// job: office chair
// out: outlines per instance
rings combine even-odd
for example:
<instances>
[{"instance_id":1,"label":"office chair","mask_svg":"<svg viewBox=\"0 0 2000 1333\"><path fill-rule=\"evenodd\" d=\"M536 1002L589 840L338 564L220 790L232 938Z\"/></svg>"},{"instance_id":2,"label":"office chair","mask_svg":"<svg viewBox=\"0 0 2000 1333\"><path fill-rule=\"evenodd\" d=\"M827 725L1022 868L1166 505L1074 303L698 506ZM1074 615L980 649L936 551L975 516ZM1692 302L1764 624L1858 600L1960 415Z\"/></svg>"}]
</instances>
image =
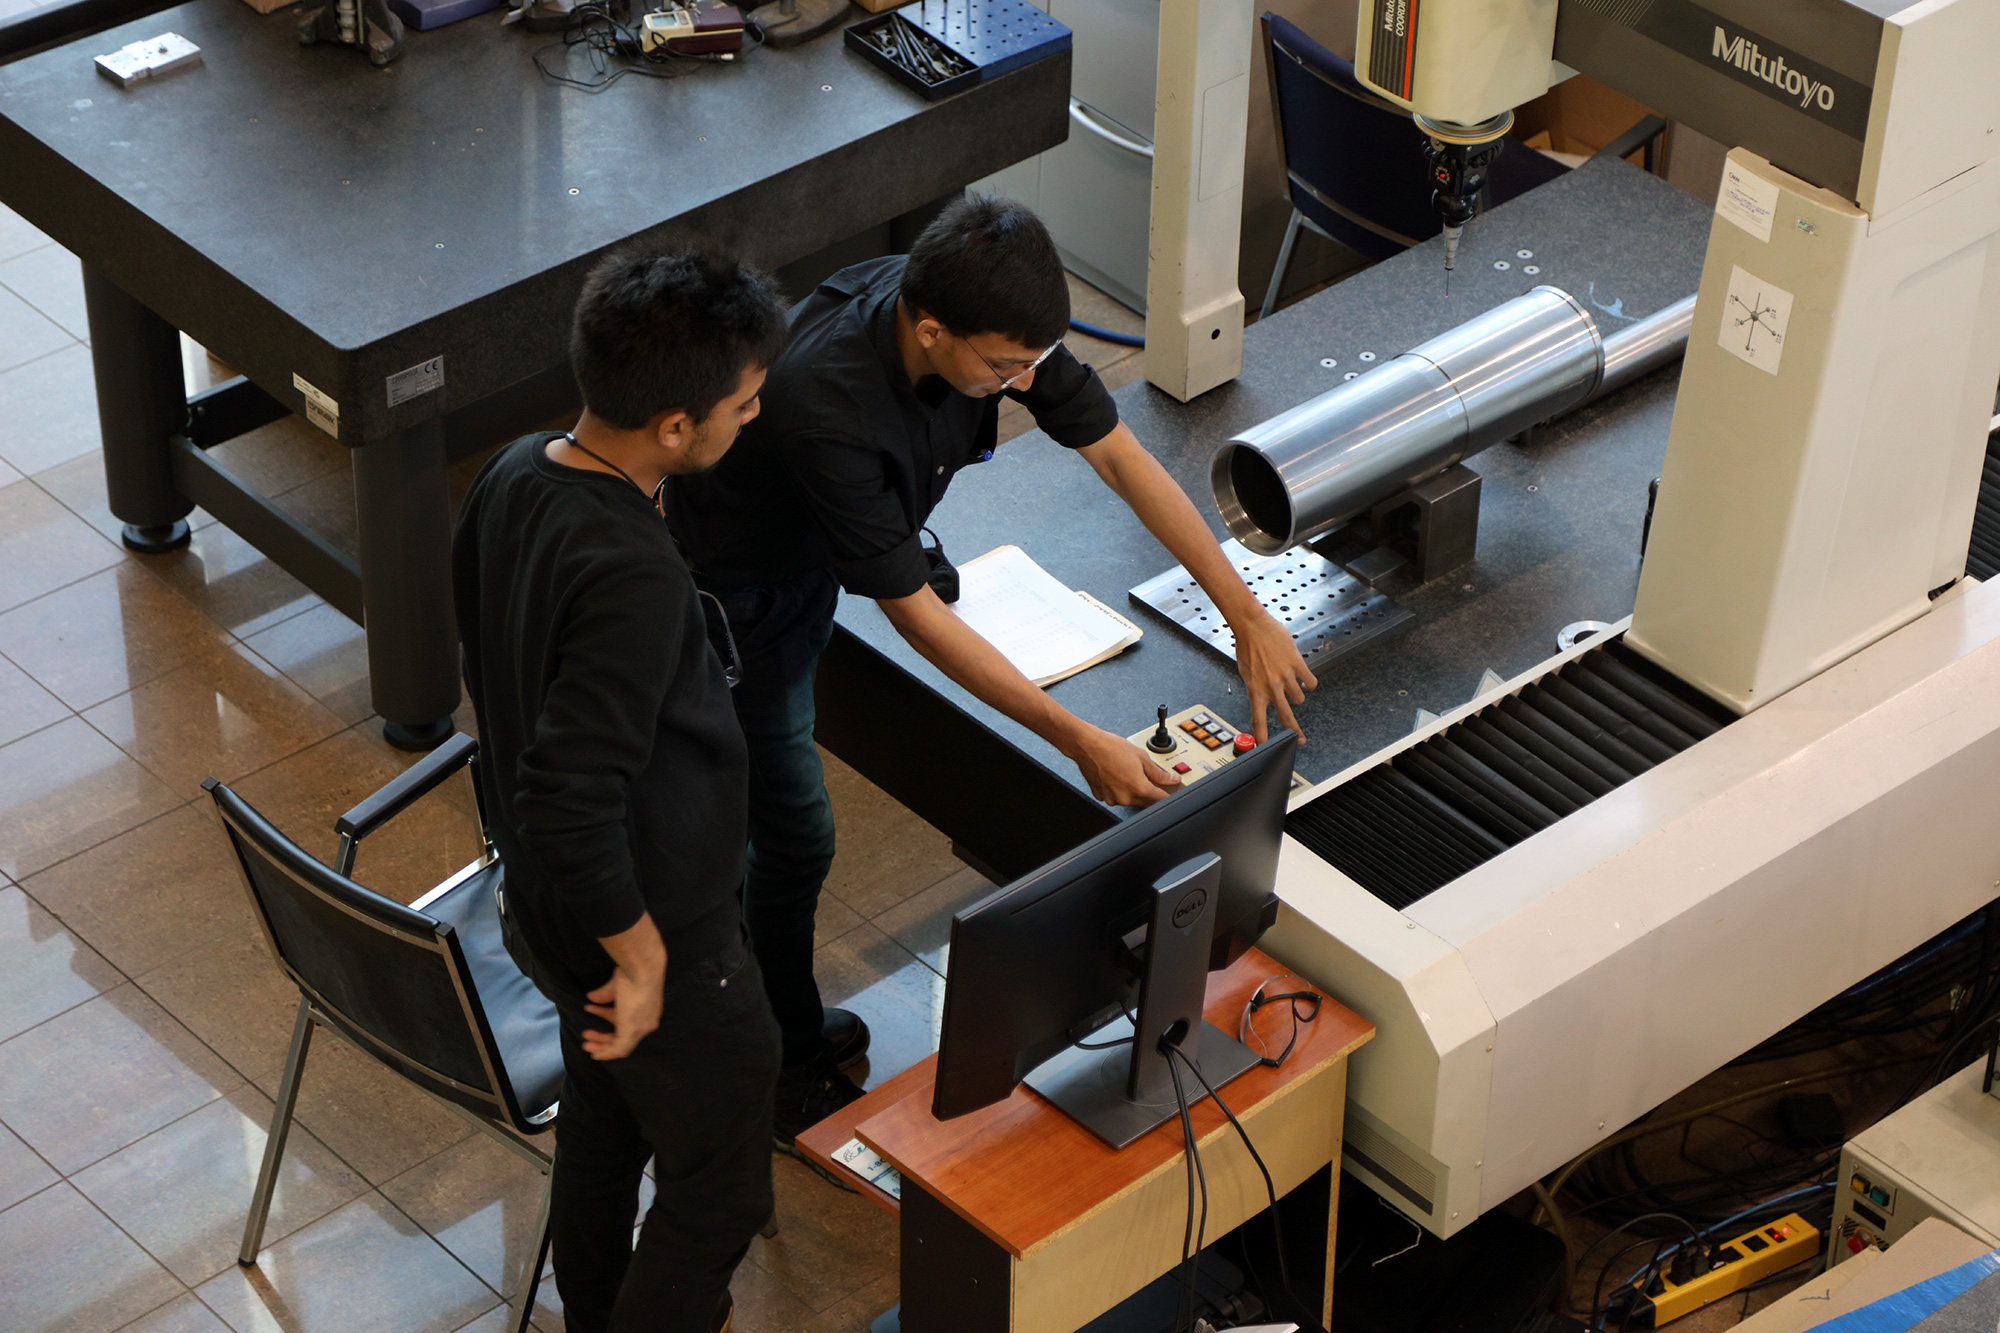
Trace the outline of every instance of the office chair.
<instances>
[{"instance_id":1,"label":"office chair","mask_svg":"<svg viewBox=\"0 0 2000 1333\"><path fill-rule=\"evenodd\" d=\"M489 843L483 856L406 908L349 878L361 841L475 758L477 741L457 735L338 819L339 849L331 869L303 851L232 790L212 777L204 781L224 824L273 955L301 991L301 1001L238 1261L247 1267L256 1261L313 1031L326 1026L534 1165L546 1178L529 1272L510 1304L510 1330L525 1333L548 1252L553 1157L527 1140L555 1124L564 1074L555 1008L518 969L502 942L495 892L502 869Z\"/></svg>"},{"instance_id":2,"label":"office chair","mask_svg":"<svg viewBox=\"0 0 2000 1333\"><path fill-rule=\"evenodd\" d=\"M1273 313L1302 226L1378 262L1438 234L1441 224L1433 209L1423 137L1407 112L1367 92L1355 77L1352 64L1315 41L1287 19L1269 12L1261 16L1275 116L1293 209L1281 250L1261 307L1260 319ZM1568 167L1517 142L1501 153L1490 169L1483 207L1492 207L1566 173Z\"/></svg>"}]
</instances>

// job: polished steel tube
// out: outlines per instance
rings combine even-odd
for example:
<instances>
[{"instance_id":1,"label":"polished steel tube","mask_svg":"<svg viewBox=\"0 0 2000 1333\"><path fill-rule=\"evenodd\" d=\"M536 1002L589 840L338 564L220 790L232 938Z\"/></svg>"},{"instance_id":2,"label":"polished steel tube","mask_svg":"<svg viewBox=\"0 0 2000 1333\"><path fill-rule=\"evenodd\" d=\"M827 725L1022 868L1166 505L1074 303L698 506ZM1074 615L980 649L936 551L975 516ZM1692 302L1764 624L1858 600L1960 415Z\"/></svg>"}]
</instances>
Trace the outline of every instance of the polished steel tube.
<instances>
[{"instance_id":1,"label":"polished steel tube","mask_svg":"<svg viewBox=\"0 0 2000 1333\"><path fill-rule=\"evenodd\" d=\"M1692 298L1604 339L1589 311L1560 289L1541 285L1346 383L1230 439L1211 460L1211 482L1222 518L1232 535L1254 552L1272 556L1321 534L1473 453L1551 419L1679 355L1686 341Z\"/></svg>"},{"instance_id":2,"label":"polished steel tube","mask_svg":"<svg viewBox=\"0 0 2000 1333\"><path fill-rule=\"evenodd\" d=\"M1604 366L1600 384L1591 398L1600 397L1682 356L1691 330L1696 298L1692 295L1652 315L1616 331L1604 338Z\"/></svg>"}]
</instances>

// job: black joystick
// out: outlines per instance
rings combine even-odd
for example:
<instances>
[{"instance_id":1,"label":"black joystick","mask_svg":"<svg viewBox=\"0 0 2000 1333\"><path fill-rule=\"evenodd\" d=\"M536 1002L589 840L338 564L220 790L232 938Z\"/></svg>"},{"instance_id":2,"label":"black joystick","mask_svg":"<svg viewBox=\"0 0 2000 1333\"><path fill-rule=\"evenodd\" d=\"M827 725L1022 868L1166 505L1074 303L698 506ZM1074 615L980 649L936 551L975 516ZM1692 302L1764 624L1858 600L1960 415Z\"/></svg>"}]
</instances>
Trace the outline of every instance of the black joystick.
<instances>
[{"instance_id":1,"label":"black joystick","mask_svg":"<svg viewBox=\"0 0 2000 1333\"><path fill-rule=\"evenodd\" d=\"M1148 740L1147 747L1152 753L1164 755L1173 753L1176 747L1175 742L1167 728L1168 709L1164 704L1157 709L1158 723L1156 731Z\"/></svg>"}]
</instances>

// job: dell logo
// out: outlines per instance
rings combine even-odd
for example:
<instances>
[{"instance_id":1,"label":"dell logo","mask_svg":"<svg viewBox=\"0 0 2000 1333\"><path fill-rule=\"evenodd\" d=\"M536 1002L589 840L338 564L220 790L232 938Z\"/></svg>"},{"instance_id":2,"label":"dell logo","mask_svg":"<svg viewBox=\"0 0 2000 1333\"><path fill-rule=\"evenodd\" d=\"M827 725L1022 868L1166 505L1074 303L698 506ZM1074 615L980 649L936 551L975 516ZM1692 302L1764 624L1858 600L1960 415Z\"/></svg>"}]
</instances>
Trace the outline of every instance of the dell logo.
<instances>
[{"instance_id":1,"label":"dell logo","mask_svg":"<svg viewBox=\"0 0 2000 1333\"><path fill-rule=\"evenodd\" d=\"M1185 929L1198 921L1206 907L1207 899L1207 890L1198 888L1192 890L1182 897L1175 907L1172 918L1173 925L1178 929Z\"/></svg>"}]
</instances>

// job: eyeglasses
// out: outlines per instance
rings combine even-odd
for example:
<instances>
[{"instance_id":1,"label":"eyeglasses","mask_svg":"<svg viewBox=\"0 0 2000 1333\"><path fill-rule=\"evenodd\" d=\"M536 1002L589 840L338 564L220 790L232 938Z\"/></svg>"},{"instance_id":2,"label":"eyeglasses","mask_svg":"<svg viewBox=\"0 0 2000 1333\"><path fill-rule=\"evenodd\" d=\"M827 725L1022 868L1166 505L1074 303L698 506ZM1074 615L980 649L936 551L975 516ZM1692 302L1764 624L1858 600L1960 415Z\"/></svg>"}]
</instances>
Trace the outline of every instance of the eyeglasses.
<instances>
[{"instance_id":1,"label":"eyeglasses","mask_svg":"<svg viewBox=\"0 0 2000 1333\"><path fill-rule=\"evenodd\" d=\"M718 597L708 591L697 589L698 596L703 600L709 638L722 660L725 685L732 690L742 681L743 671L740 657L724 607Z\"/></svg>"},{"instance_id":2,"label":"eyeglasses","mask_svg":"<svg viewBox=\"0 0 2000 1333\"><path fill-rule=\"evenodd\" d=\"M1060 340L1052 344L1024 367L1009 377L965 337L954 333L987 367L1000 381L1000 389L1005 390L1032 373L1062 344Z\"/></svg>"}]
</instances>

